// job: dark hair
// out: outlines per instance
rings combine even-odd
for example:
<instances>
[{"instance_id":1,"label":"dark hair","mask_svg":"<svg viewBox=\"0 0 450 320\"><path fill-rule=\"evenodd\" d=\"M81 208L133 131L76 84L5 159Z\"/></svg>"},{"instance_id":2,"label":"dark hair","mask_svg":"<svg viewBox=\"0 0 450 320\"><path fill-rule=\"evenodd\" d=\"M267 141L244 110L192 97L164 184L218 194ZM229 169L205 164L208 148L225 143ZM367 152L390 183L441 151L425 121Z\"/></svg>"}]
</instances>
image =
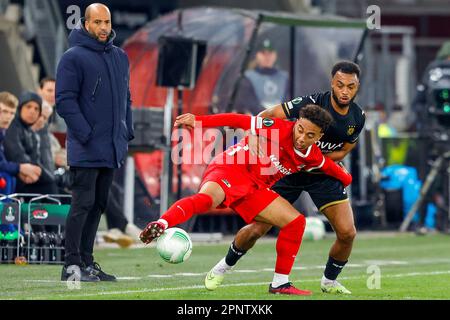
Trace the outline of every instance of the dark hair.
<instances>
[{"instance_id":1,"label":"dark hair","mask_svg":"<svg viewBox=\"0 0 450 320\"><path fill-rule=\"evenodd\" d=\"M304 107L300 109L299 118L303 118L308 120L320 127L322 132L325 132L332 123L334 121L332 116L328 111L317 105L309 104Z\"/></svg>"},{"instance_id":2,"label":"dark hair","mask_svg":"<svg viewBox=\"0 0 450 320\"><path fill-rule=\"evenodd\" d=\"M339 71L343 73L350 74L356 74L357 78L359 79L361 71L358 65L350 61L340 61L333 66L331 74L333 78L338 71Z\"/></svg>"},{"instance_id":3,"label":"dark hair","mask_svg":"<svg viewBox=\"0 0 450 320\"><path fill-rule=\"evenodd\" d=\"M56 79L53 77L47 76L49 77L45 77L40 80L40 88L43 89L43 88L47 82L56 82Z\"/></svg>"}]
</instances>

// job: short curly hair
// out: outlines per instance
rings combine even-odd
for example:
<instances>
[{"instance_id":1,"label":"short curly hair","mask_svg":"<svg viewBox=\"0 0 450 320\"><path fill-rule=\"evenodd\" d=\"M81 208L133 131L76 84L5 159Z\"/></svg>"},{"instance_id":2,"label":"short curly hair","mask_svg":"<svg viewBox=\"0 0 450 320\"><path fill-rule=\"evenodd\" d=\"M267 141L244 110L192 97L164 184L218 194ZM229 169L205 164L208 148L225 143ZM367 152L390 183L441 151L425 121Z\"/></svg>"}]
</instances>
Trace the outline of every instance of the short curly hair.
<instances>
[{"instance_id":1,"label":"short curly hair","mask_svg":"<svg viewBox=\"0 0 450 320\"><path fill-rule=\"evenodd\" d=\"M303 118L308 120L320 127L322 132L325 132L332 123L334 121L332 115L328 111L317 105L313 104L309 104L304 107L300 109L299 118Z\"/></svg>"}]
</instances>

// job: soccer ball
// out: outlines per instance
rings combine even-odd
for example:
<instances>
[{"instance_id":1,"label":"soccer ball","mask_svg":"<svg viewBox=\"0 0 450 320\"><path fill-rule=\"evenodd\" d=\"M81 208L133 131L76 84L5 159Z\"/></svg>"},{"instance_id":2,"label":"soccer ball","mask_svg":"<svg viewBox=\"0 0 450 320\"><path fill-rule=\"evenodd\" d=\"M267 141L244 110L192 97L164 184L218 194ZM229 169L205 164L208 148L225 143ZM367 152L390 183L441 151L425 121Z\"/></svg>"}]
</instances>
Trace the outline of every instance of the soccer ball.
<instances>
[{"instance_id":1,"label":"soccer ball","mask_svg":"<svg viewBox=\"0 0 450 320\"><path fill-rule=\"evenodd\" d=\"M316 217L307 217L306 220L306 224L304 234L304 239L311 240L319 240L324 238L325 234L325 226L322 220Z\"/></svg>"},{"instance_id":2,"label":"soccer ball","mask_svg":"<svg viewBox=\"0 0 450 320\"><path fill-rule=\"evenodd\" d=\"M176 264L186 261L190 257L192 250L192 242L187 232L182 229L178 228L170 228L165 230L163 234L157 239L156 247L159 254L163 260L169 263Z\"/></svg>"}]
</instances>

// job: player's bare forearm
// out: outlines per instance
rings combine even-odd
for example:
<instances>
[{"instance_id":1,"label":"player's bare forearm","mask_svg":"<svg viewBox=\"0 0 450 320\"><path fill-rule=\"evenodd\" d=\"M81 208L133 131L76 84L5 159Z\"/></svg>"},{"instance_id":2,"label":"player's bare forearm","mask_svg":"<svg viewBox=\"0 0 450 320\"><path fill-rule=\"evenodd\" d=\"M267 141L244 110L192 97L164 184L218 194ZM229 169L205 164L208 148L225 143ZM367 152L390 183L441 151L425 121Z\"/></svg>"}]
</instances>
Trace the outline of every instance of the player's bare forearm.
<instances>
[{"instance_id":1,"label":"player's bare forearm","mask_svg":"<svg viewBox=\"0 0 450 320\"><path fill-rule=\"evenodd\" d=\"M282 104L280 104L269 108L259 113L258 116L265 118L273 118L286 119L286 114L285 114L281 105Z\"/></svg>"},{"instance_id":2,"label":"player's bare forearm","mask_svg":"<svg viewBox=\"0 0 450 320\"><path fill-rule=\"evenodd\" d=\"M335 151L327 154L323 154L327 157L334 161L342 161L344 159L348 152L339 151Z\"/></svg>"},{"instance_id":3,"label":"player's bare forearm","mask_svg":"<svg viewBox=\"0 0 450 320\"><path fill-rule=\"evenodd\" d=\"M356 144L357 143L344 143L344 144L341 150L337 151L334 151L326 154L324 155L334 161L341 161L355 148Z\"/></svg>"}]
</instances>

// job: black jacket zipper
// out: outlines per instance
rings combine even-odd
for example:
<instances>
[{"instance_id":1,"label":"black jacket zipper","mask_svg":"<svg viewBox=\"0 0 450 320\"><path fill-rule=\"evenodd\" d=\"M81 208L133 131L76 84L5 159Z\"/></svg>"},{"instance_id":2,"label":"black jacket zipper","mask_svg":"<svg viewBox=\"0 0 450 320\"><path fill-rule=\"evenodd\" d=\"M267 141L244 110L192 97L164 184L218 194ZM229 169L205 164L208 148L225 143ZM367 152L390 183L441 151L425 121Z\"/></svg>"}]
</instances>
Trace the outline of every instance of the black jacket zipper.
<instances>
[{"instance_id":1,"label":"black jacket zipper","mask_svg":"<svg viewBox=\"0 0 450 320\"><path fill-rule=\"evenodd\" d=\"M95 100L95 96L99 85L101 81L101 77L99 76L97 79L94 89L92 93L92 98L93 102Z\"/></svg>"}]
</instances>

